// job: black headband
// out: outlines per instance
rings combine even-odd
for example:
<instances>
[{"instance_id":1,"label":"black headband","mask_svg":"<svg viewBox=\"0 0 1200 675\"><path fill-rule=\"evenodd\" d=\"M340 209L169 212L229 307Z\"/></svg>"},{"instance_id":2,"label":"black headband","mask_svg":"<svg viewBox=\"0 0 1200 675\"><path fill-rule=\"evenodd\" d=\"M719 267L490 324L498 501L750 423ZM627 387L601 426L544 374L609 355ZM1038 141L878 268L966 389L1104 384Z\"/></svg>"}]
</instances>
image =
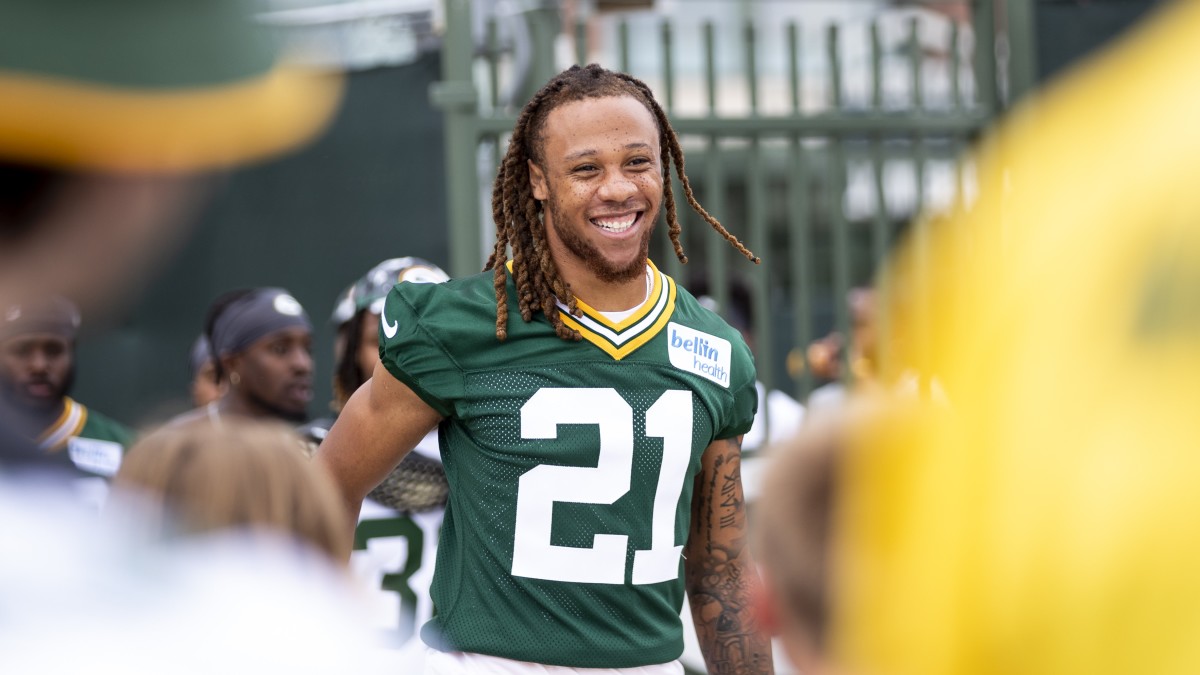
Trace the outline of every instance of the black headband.
<instances>
[{"instance_id":1,"label":"black headband","mask_svg":"<svg viewBox=\"0 0 1200 675\"><path fill-rule=\"evenodd\" d=\"M236 300L224 308L213 324L212 337L213 352L219 356L240 353L264 336L289 328L300 327L311 332L312 326L303 308L286 290L278 288L261 288L254 291Z\"/></svg>"}]
</instances>

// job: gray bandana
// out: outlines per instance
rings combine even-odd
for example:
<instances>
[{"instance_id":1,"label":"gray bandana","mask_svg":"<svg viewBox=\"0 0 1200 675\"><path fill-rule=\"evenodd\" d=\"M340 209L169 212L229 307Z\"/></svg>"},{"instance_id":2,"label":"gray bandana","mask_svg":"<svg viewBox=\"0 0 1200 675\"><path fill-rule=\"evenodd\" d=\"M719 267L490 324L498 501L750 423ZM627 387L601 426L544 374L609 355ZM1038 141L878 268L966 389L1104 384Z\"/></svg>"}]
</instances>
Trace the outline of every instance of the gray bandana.
<instances>
[{"instance_id":1,"label":"gray bandana","mask_svg":"<svg viewBox=\"0 0 1200 675\"><path fill-rule=\"evenodd\" d=\"M299 327L311 331L312 326L303 308L286 290L279 288L261 288L237 300L224 309L214 323L212 334L213 352L220 356L240 353L262 337L288 328Z\"/></svg>"}]
</instances>

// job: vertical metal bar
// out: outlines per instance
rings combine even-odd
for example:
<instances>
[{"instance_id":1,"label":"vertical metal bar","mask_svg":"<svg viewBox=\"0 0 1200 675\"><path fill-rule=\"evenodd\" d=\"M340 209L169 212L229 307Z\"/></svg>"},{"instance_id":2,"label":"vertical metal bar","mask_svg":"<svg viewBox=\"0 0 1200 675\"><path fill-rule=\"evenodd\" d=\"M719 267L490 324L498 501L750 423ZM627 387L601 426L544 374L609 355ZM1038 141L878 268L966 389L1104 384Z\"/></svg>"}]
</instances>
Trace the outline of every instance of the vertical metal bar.
<instances>
[{"instance_id":1,"label":"vertical metal bar","mask_svg":"<svg viewBox=\"0 0 1200 675\"><path fill-rule=\"evenodd\" d=\"M978 0L978 4L973 8L974 56L974 70L976 82L976 97L985 114L990 115L997 113L997 70L995 40L995 15L994 0Z\"/></svg>"},{"instance_id":2,"label":"vertical metal bar","mask_svg":"<svg viewBox=\"0 0 1200 675\"><path fill-rule=\"evenodd\" d=\"M661 24L659 34L662 53L663 70L662 75L664 91L661 96L666 114L671 115L674 109L674 66L672 50L672 28L668 20L664 19ZM685 282L682 264L676 255L670 240L668 228L663 225L660 233L664 247L664 255L663 262L666 273L673 278ZM677 217L682 229L681 235L688 230L686 222L691 219L691 210L686 201L681 181L672 172L668 171L667 179L671 184L676 206Z\"/></svg>"},{"instance_id":3,"label":"vertical metal bar","mask_svg":"<svg viewBox=\"0 0 1200 675\"><path fill-rule=\"evenodd\" d=\"M674 75L673 42L672 28L670 22L664 19L661 25L661 47L663 58L663 79L665 108L668 115L674 112Z\"/></svg>"},{"instance_id":4,"label":"vertical metal bar","mask_svg":"<svg viewBox=\"0 0 1200 675\"><path fill-rule=\"evenodd\" d=\"M872 259L876 265L880 264L886 253L888 237L888 219L883 178L884 174L883 143L882 134L878 132L871 135L870 145L875 201L876 205L871 233ZM877 21L873 21L870 28L872 90L872 109L877 113L882 111L882 92L883 68L882 49L879 25Z\"/></svg>"},{"instance_id":5,"label":"vertical metal bar","mask_svg":"<svg viewBox=\"0 0 1200 675\"><path fill-rule=\"evenodd\" d=\"M619 65L621 72L629 73L630 52L629 51L629 25L627 19L622 19L618 24Z\"/></svg>"},{"instance_id":6,"label":"vertical metal bar","mask_svg":"<svg viewBox=\"0 0 1200 675\"><path fill-rule=\"evenodd\" d=\"M793 324L793 345L803 351L813 338L812 319L812 277L810 215L810 205L807 198L808 170L802 138L798 133L791 137L789 151L790 168L788 221L789 233L789 264L791 271L791 304L794 309ZM801 116L801 89L800 44L798 26L793 22L788 25L787 33L791 103L791 111L794 116ZM812 369L806 365L794 389L797 399L804 400L813 387Z\"/></svg>"},{"instance_id":7,"label":"vertical metal bar","mask_svg":"<svg viewBox=\"0 0 1200 675\"><path fill-rule=\"evenodd\" d=\"M876 132L871 139L872 180L874 189L875 209L871 232L873 272L876 279L881 276L879 272L886 263L887 251L891 236L891 225L886 196L885 181L886 156L884 150L885 137L882 132ZM875 91L881 90L884 76L883 48L878 22L872 22L872 53L873 80ZM887 313L884 309L884 300L881 296L878 300L881 310L876 313L875 321L880 343L891 343ZM883 104L881 95L874 102L875 112L882 112ZM881 352L885 349L886 345L876 349ZM842 303L848 303L848 296Z\"/></svg>"},{"instance_id":8,"label":"vertical metal bar","mask_svg":"<svg viewBox=\"0 0 1200 675\"><path fill-rule=\"evenodd\" d=\"M715 60L715 29L712 22L705 22L703 26L704 61L708 112L710 117L717 117L717 82Z\"/></svg>"},{"instance_id":9,"label":"vertical metal bar","mask_svg":"<svg viewBox=\"0 0 1200 675\"><path fill-rule=\"evenodd\" d=\"M745 75L748 85L748 90L750 111L752 116L758 115L758 82L756 48L756 33L753 21L747 21L744 25L743 29L745 56Z\"/></svg>"},{"instance_id":10,"label":"vertical metal bar","mask_svg":"<svg viewBox=\"0 0 1200 675\"><path fill-rule=\"evenodd\" d=\"M883 261L886 254L890 237L889 215L887 209L885 183L885 160L882 142L877 134L872 139L871 145L874 195L876 205L872 230L872 254L874 263L878 265Z\"/></svg>"},{"instance_id":11,"label":"vertical metal bar","mask_svg":"<svg viewBox=\"0 0 1200 675\"><path fill-rule=\"evenodd\" d=\"M526 80L527 90L521 100L527 100L545 83L554 77L557 73L555 54L555 43L562 30L559 12L557 5L548 3L535 4L521 14L529 29L532 51L529 76Z\"/></svg>"},{"instance_id":12,"label":"vertical metal bar","mask_svg":"<svg viewBox=\"0 0 1200 675\"><path fill-rule=\"evenodd\" d=\"M924 57L920 40L919 27L919 22L918 18L912 18L909 23L909 40L910 48L909 52L910 80L912 88L912 107L916 113L924 108L924 93L923 88L924 82L923 73Z\"/></svg>"},{"instance_id":13,"label":"vertical metal bar","mask_svg":"<svg viewBox=\"0 0 1200 675\"><path fill-rule=\"evenodd\" d=\"M870 27L870 51L872 82L871 106L874 111L879 112L882 108L882 50L880 32L878 21L872 21Z\"/></svg>"},{"instance_id":14,"label":"vertical metal bar","mask_svg":"<svg viewBox=\"0 0 1200 675\"><path fill-rule=\"evenodd\" d=\"M774 389L775 376L772 325L770 318L771 269L770 240L765 210L767 200L765 192L766 176L763 168L761 140L757 134L751 136L748 150L747 195L748 238L750 247L761 258L761 263L746 276L751 280L753 291L751 301L753 319L751 329L758 361L763 366L758 369L758 378L768 392ZM753 21L747 20L743 29L745 54L744 65L747 82L751 117L757 117L759 108L756 33ZM759 414L768 439L771 422L768 407L764 402L759 405Z\"/></svg>"},{"instance_id":15,"label":"vertical metal bar","mask_svg":"<svg viewBox=\"0 0 1200 675\"><path fill-rule=\"evenodd\" d=\"M487 65L491 107L493 111L499 108L499 42L497 21L494 16L490 16L487 21Z\"/></svg>"},{"instance_id":16,"label":"vertical metal bar","mask_svg":"<svg viewBox=\"0 0 1200 675\"><path fill-rule=\"evenodd\" d=\"M1037 79L1034 6L1033 0L1005 0L1006 18L1006 31L1009 45L1008 80L1009 84L1007 105L1011 106L1024 95L1035 88Z\"/></svg>"},{"instance_id":17,"label":"vertical metal bar","mask_svg":"<svg viewBox=\"0 0 1200 675\"><path fill-rule=\"evenodd\" d=\"M714 133L708 137L708 150L706 158L706 188L705 206L719 221L725 214L725 194L724 173L721 158L720 136ZM710 294L721 308L727 307L729 298L727 283L727 246L724 242L711 237L706 237L707 267L706 273L708 278ZM715 28L711 22L705 22L703 27L705 72L708 113L713 119L718 116L717 104L719 91L716 69L716 51Z\"/></svg>"},{"instance_id":18,"label":"vertical metal bar","mask_svg":"<svg viewBox=\"0 0 1200 675\"><path fill-rule=\"evenodd\" d=\"M949 69L951 100L951 106L954 111L961 111L963 107L960 78L961 62L961 38L959 22L954 22L951 28L950 43L949 48L950 52Z\"/></svg>"},{"instance_id":19,"label":"vertical metal bar","mask_svg":"<svg viewBox=\"0 0 1200 675\"><path fill-rule=\"evenodd\" d=\"M788 56L790 93L792 114L799 117L801 113L802 94L801 89L802 82L801 75L799 31L797 24L793 21L788 23L787 30Z\"/></svg>"},{"instance_id":20,"label":"vertical metal bar","mask_svg":"<svg viewBox=\"0 0 1200 675\"><path fill-rule=\"evenodd\" d=\"M497 24L492 16L489 27L491 33L489 37L491 47L489 51L489 74L492 104L489 113L495 116L500 109L499 74L499 57L500 51ZM489 138L480 132L479 137L479 146L485 148L489 159L485 185L493 187L500 162L506 153L508 133L499 133ZM488 225L493 223L487 216L489 212L485 211L481 222L480 245L485 257L495 245L495 233L488 230ZM477 156L476 176L483 180L482 168L478 164L478 154Z\"/></svg>"},{"instance_id":21,"label":"vertical metal bar","mask_svg":"<svg viewBox=\"0 0 1200 675\"><path fill-rule=\"evenodd\" d=\"M919 25L917 18L913 18L909 25L909 40L912 47L909 54L911 85L913 89L912 99L913 113L918 115L923 112L924 102L923 54L920 46ZM925 200L924 177L927 156L923 133L915 133L913 140L914 175L916 183L916 191L915 212L918 216L924 209Z\"/></svg>"},{"instance_id":22,"label":"vertical metal bar","mask_svg":"<svg viewBox=\"0 0 1200 675\"><path fill-rule=\"evenodd\" d=\"M476 92L472 77L473 41L471 33L471 3L466 0L449 0L445 6L446 28L442 51L441 81L435 85L434 102L445 110L445 175L447 183L447 212L450 228L450 259L451 275L462 276L475 273L482 266L481 225L479 214L479 191L476 161L477 136L474 121L477 114Z\"/></svg>"},{"instance_id":23,"label":"vertical metal bar","mask_svg":"<svg viewBox=\"0 0 1200 675\"><path fill-rule=\"evenodd\" d=\"M845 162L843 138L835 134L831 139L828 157L828 206L833 252L833 285L836 328L842 335L849 335L849 320L846 301L850 284L850 247L848 226L843 209L843 202L845 187ZM840 79L841 61L838 43L839 33L837 25L829 26L827 46L829 74L832 85L832 106L836 111L842 107L842 91ZM843 371L849 374L850 369L844 366Z\"/></svg>"},{"instance_id":24,"label":"vertical metal bar","mask_svg":"<svg viewBox=\"0 0 1200 675\"><path fill-rule=\"evenodd\" d=\"M586 65L588 61L588 53L587 24L585 18L579 17L576 21L574 32L575 40L575 50L576 64L581 65Z\"/></svg>"},{"instance_id":25,"label":"vertical metal bar","mask_svg":"<svg viewBox=\"0 0 1200 675\"><path fill-rule=\"evenodd\" d=\"M839 47L840 30L838 25L834 24L828 27L826 39L830 85L830 100L835 111L841 107L842 99L842 86Z\"/></svg>"}]
</instances>

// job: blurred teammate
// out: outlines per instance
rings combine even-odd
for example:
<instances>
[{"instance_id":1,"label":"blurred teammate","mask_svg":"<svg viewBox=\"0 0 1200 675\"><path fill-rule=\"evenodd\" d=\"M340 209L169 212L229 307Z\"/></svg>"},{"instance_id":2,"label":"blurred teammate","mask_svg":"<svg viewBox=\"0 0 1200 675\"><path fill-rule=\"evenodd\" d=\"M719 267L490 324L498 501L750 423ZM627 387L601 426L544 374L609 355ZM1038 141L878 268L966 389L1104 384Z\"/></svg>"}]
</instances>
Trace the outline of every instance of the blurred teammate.
<instances>
[{"instance_id":1,"label":"blurred teammate","mask_svg":"<svg viewBox=\"0 0 1200 675\"><path fill-rule=\"evenodd\" d=\"M134 438L132 432L123 425L69 397L75 377L75 342L80 323L80 312L71 302L55 296L7 306L0 317L0 412L18 433L33 442L54 466L65 469L78 476L113 477L120 465L124 451Z\"/></svg>"},{"instance_id":2,"label":"blurred teammate","mask_svg":"<svg viewBox=\"0 0 1200 675\"><path fill-rule=\"evenodd\" d=\"M848 358L853 384L857 386L874 386L877 377L878 347L876 307L877 302L875 291L867 286L849 290L847 304L851 321ZM832 381L817 388L810 393L808 400L808 409L811 415L818 416L837 409L844 405L849 392L846 385L842 380L842 346L845 340L839 333L834 332L811 343L806 350L807 360L815 376Z\"/></svg>"},{"instance_id":3,"label":"blurred teammate","mask_svg":"<svg viewBox=\"0 0 1200 675\"><path fill-rule=\"evenodd\" d=\"M7 0L0 32L0 149L0 307L35 292L69 296L90 312L119 300L144 270L144 261L174 246L179 218L195 200L199 178L217 170L276 154L312 137L330 118L340 91L340 79L283 64L271 39L252 23L252 4L233 2L196 9L185 3L157 4L153 11L132 0L104 3L104 7L33 0Z\"/></svg>"},{"instance_id":4,"label":"blurred teammate","mask_svg":"<svg viewBox=\"0 0 1200 675\"><path fill-rule=\"evenodd\" d=\"M195 204L205 176L223 169L277 154L311 139L330 118L340 93L340 79L283 63L276 45L251 21L255 9L250 2L147 4L130 0L94 4L11 0L4 3L0 32L0 197L0 307L8 307L29 297L55 295L72 298L90 317L102 314L108 307L129 301L129 291L150 265L177 243L186 214ZM37 464L43 454L20 440L7 421L0 419L0 458L6 466Z\"/></svg>"},{"instance_id":5,"label":"blurred teammate","mask_svg":"<svg viewBox=\"0 0 1200 675\"><path fill-rule=\"evenodd\" d=\"M214 355L217 377L229 383L223 396L204 407L177 417L171 424L181 424L203 419L218 425L224 417L247 417L279 420L297 424L307 420L307 408L312 395L311 323L302 306L284 289L267 287L234 291L219 297L210 307L206 321L205 333Z\"/></svg>"},{"instance_id":6,"label":"blurred teammate","mask_svg":"<svg viewBox=\"0 0 1200 675\"><path fill-rule=\"evenodd\" d=\"M888 321L900 338L879 366L885 379L911 368L942 383L949 405L896 405L847 427L830 486L825 617L818 650L829 670L864 675L1115 675L1131 672L1182 675L1200 671L1200 535L1193 515L1200 511L1200 416L1200 190L1200 132L1195 123L1200 104L1194 65L1200 57L1200 3L1167 3L1145 26L1014 113L981 153L979 198L948 222L922 225L891 264L882 289L906 289L916 301L905 322ZM768 576L805 572L802 565L768 565Z\"/></svg>"},{"instance_id":7,"label":"blurred teammate","mask_svg":"<svg viewBox=\"0 0 1200 675\"><path fill-rule=\"evenodd\" d=\"M6 0L0 13L0 283L0 307L6 308L36 294L70 296L89 317L128 300L132 285L177 242L179 220L194 203L203 175L276 154L311 138L331 116L339 88L337 77L307 73L280 61L277 45L252 22L255 3L113 0L101 3ZM283 554L252 553L235 545L165 549L132 547L125 529L79 517L51 487L16 474L12 467L41 454L8 442L8 420L0 420L0 592L6 609L0 613L0 647L6 672L66 672L177 673L248 672L329 673L341 668L362 673L356 629L348 627L344 596L330 590L332 576ZM193 649L203 635L203 650Z\"/></svg>"},{"instance_id":8,"label":"blurred teammate","mask_svg":"<svg viewBox=\"0 0 1200 675\"><path fill-rule=\"evenodd\" d=\"M754 257L695 202L682 169L682 150L664 114L643 82L594 66L563 71L537 93L522 111L492 192L498 242L484 274L440 284L398 284L386 299L380 324L382 364L349 401L316 456L333 474L353 510L427 432L438 425L450 492L432 592L437 613L421 634L430 645L426 672L572 672L577 668L611 668L643 673L679 673L682 635L679 613L686 585L709 668L719 672L771 672L770 645L754 624L747 605L756 574L744 547L745 513L739 474L739 437L751 427L756 405L753 359L739 335L646 260L655 221L663 210L680 259L679 226L666 172L673 161L690 204L743 254Z\"/></svg>"},{"instance_id":9,"label":"blurred teammate","mask_svg":"<svg viewBox=\"0 0 1200 675\"><path fill-rule=\"evenodd\" d=\"M415 629L432 617L432 603L429 592L437 550L437 542L448 494L447 480L441 462L437 430L430 431L363 502L355 535L355 549L350 562L355 574L378 593L374 623L386 631L385 642L396 649L390 662L401 672L421 672L425 651ZM450 279L439 267L418 257L389 258L375 266L341 295L330 320L336 326L333 409L340 412L352 394L369 379L379 363L379 324L385 298L396 283L442 283ZM301 428L316 444L323 440L333 420L319 419Z\"/></svg>"}]
</instances>

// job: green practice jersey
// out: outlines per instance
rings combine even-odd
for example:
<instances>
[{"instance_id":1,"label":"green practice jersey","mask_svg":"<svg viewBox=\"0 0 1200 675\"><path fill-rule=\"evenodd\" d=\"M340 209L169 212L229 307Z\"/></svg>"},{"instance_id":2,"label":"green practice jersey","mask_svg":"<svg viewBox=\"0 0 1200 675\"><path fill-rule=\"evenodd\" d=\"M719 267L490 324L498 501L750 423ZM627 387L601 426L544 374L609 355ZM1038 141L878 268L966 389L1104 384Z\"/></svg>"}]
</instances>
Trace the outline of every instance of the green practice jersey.
<instances>
[{"instance_id":1,"label":"green practice jersey","mask_svg":"<svg viewBox=\"0 0 1200 675\"><path fill-rule=\"evenodd\" d=\"M388 296L381 321L380 350L385 367L446 418L439 429L441 450L450 490L432 588L435 616L423 629L423 638L438 649L466 651L546 664L580 667L630 667L671 661L681 655L682 551L690 524L693 484L704 449L715 440L738 436L750 428L757 407L753 359L739 334L651 265L652 289L645 304L617 324L580 303L583 317L563 316L585 338L575 343L561 340L540 312L527 324L520 319L511 274L508 281L509 317L507 341L495 337L495 293L491 273L440 284L399 284Z\"/></svg>"},{"instance_id":2,"label":"green practice jersey","mask_svg":"<svg viewBox=\"0 0 1200 675\"><path fill-rule=\"evenodd\" d=\"M64 397L64 410L59 419L39 435L38 446L50 455L63 458L62 465L70 467L85 475L113 476L119 467L125 450L133 443L134 435L127 427L79 403L68 397Z\"/></svg>"}]
</instances>

